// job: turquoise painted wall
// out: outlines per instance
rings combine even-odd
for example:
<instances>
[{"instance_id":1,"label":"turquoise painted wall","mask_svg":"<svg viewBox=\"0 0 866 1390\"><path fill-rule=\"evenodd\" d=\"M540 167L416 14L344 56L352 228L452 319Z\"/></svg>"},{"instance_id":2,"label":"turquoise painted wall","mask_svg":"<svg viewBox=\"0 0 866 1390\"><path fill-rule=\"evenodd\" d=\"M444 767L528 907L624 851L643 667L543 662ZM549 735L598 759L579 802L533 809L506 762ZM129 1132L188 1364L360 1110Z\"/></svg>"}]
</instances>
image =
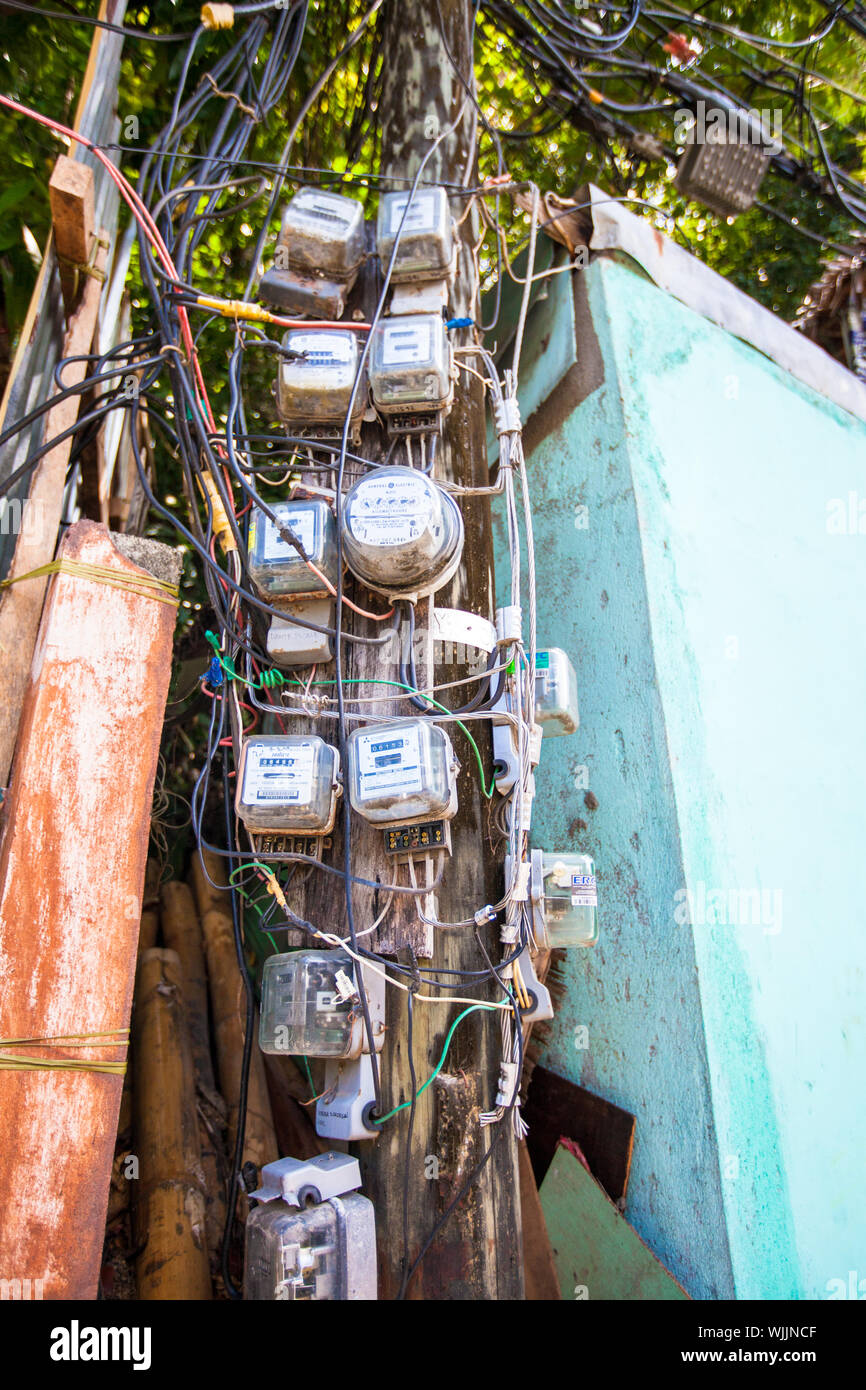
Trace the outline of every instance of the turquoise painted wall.
<instances>
[{"instance_id":1,"label":"turquoise painted wall","mask_svg":"<svg viewBox=\"0 0 866 1390\"><path fill-rule=\"evenodd\" d=\"M568 960L569 997L554 1023L545 1064L636 1113L638 1123L627 1216L694 1297L821 1298L853 1269L866 1279L866 1220L861 1194L864 1123L859 1102L866 1059L862 1021L864 946L859 823L866 750L859 728L866 695L866 649L858 633L857 602L866 582L866 535L837 533L866 491L866 428L623 265L604 259L583 274L605 379L574 409L564 409L555 390L529 430L549 414L553 426L528 459L541 570L539 641L569 649L578 672L582 727L575 737L545 742L534 821L534 843L593 852L600 878L602 934L598 948Z\"/></svg>"}]
</instances>

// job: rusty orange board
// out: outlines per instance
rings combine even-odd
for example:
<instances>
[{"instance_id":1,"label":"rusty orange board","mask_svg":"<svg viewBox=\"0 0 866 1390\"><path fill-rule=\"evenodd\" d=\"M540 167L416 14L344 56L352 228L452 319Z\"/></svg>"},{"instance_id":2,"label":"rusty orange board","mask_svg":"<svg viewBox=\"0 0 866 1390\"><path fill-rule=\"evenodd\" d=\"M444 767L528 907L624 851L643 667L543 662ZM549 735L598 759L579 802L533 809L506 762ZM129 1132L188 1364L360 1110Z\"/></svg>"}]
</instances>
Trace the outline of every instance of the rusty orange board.
<instances>
[{"instance_id":1,"label":"rusty orange board","mask_svg":"<svg viewBox=\"0 0 866 1390\"><path fill-rule=\"evenodd\" d=\"M154 780L170 669L175 606L127 586L143 578L177 582L178 554L154 542L110 535L104 526L84 520L69 528L60 557L112 570L122 588L75 573L59 573L51 580L25 698L0 847L0 1040L87 1035L129 1027ZM5 1280L40 1280L45 1299L95 1298L123 1076L79 1070L11 1069L0 1066L0 1273ZM126 1047L24 1047L2 1043L3 1051L43 1058L120 1059Z\"/></svg>"}]
</instances>

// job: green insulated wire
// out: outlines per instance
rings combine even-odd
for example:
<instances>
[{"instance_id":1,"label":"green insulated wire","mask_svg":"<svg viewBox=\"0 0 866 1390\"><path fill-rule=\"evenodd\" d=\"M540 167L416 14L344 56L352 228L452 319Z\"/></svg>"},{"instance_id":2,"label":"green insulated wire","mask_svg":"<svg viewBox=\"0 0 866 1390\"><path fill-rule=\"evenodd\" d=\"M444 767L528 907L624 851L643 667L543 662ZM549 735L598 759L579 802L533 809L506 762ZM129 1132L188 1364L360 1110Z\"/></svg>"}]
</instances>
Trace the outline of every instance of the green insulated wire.
<instances>
[{"instance_id":1,"label":"green insulated wire","mask_svg":"<svg viewBox=\"0 0 866 1390\"><path fill-rule=\"evenodd\" d=\"M263 670L257 682L252 682L236 672L230 662L226 662L220 651L220 640L215 633L209 631L204 635L213 648L222 668L230 679L238 680L255 690L273 687L288 683L304 685L297 677L285 677L283 672L273 669ZM343 680L343 685L383 685L398 688L408 693L420 696L447 716L451 711L432 697L403 682L398 681L367 678ZM495 788L495 780L491 779L490 787L486 786L483 762L478 746L468 727L458 719L456 723L470 743L478 769L480 786L483 796L490 800ZM336 682L332 680L313 681L312 686L333 686Z\"/></svg>"},{"instance_id":2,"label":"green insulated wire","mask_svg":"<svg viewBox=\"0 0 866 1390\"><path fill-rule=\"evenodd\" d=\"M461 1021L470 1014L478 1010L493 1010L497 1006L491 1005L476 1004L468 1007L459 1014L452 1024L447 1035L440 1060L435 1070L431 1075L416 1092L416 1100L430 1086L444 1066L447 1054L454 1032ZM401 1103L383 1116L376 1119L376 1124L382 1124L404 1109L409 1108L412 1103L411 1099Z\"/></svg>"}]
</instances>

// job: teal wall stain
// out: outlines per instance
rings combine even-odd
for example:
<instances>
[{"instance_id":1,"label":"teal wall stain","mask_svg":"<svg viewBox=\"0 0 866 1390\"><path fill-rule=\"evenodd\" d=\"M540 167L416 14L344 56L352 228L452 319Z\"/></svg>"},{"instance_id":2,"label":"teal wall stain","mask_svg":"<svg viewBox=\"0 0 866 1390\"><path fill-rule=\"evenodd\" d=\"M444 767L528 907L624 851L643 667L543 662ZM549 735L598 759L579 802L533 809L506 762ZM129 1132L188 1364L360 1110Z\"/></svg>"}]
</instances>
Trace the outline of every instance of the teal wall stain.
<instances>
[{"instance_id":1,"label":"teal wall stain","mask_svg":"<svg viewBox=\"0 0 866 1390\"><path fill-rule=\"evenodd\" d=\"M585 848L595 857L599 874L601 939L595 951L570 953L568 998L554 1021L544 1063L635 1113L638 1121L627 1217L693 1297L825 1298L828 1280L866 1269L862 1184L863 1122L849 1112L864 1073L860 810L866 755L858 732L866 688L866 659L855 607L866 573L866 536L828 534L827 503L857 489L864 471L866 428L625 266L598 260L584 274L606 380L532 451L529 464L539 566L539 643L566 647L578 671L582 722L578 735L544 743L532 840L551 849ZM705 902L714 889L733 897L741 925L714 922ZM590 807L574 779L581 765L588 768ZM575 1026L589 1028L589 1049L575 1048ZM575 506L588 506L588 529L575 527Z\"/></svg>"}]
</instances>

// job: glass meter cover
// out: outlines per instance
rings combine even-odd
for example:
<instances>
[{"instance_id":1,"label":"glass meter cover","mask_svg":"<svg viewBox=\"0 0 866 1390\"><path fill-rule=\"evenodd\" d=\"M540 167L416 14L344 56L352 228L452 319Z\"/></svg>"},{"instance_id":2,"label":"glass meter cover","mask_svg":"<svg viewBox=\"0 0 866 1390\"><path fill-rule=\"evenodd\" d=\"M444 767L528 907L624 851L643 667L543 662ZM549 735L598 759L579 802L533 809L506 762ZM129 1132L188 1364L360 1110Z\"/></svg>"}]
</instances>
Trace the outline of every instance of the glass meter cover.
<instances>
[{"instance_id":1,"label":"glass meter cover","mask_svg":"<svg viewBox=\"0 0 866 1390\"><path fill-rule=\"evenodd\" d=\"M245 1233L244 1298L248 1300L308 1301L375 1300L377 1296L377 1275L374 1206L366 1197L354 1192L303 1209L293 1208L280 1199L256 1205L247 1217Z\"/></svg>"},{"instance_id":2,"label":"glass meter cover","mask_svg":"<svg viewBox=\"0 0 866 1390\"><path fill-rule=\"evenodd\" d=\"M416 190L413 196L405 192L384 193L380 201L377 223L377 251L384 270L388 265L399 233L399 242L391 278L394 283L444 278L451 269L453 254L452 224L446 191L441 186Z\"/></svg>"},{"instance_id":3,"label":"glass meter cover","mask_svg":"<svg viewBox=\"0 0 866 1390\"><path fill-rule=\"evenodd\" d=\"M599 936L597 886L594 862L589 855L584 854L544 852L542 856L543 900L546 947L594 946Z\"/></svg>"},{"instance_id":4,"label":"glass meter cover","mask_svg":"<svg viewBox=\"0 0 866 1390\"><path fill-rule=\"evenodd\" d=\"M432 593L454 575L463 549L464 531L461 510L453 498L422 472L401 466L372 469L355 483L346 495L342 515L344 555L351 572L373 589L394 596Z\"/></svg>"},{"instance_id":5,"label":"glass meter cover","mask_svg":"<svg viewBox=\"0 0 866 1390\"><path fill-rule=\"evenodd\" d=\"M369 376L374 405L384 414L392 415L415 411L431 413L445 410L450 404L453 392L451 372L452 356L444 321L439 313L421 313L384 318L374 331L370 352Z\"/></svg>"},{"instance_id":6,"label":"glass meter cover","mask_svg":"<svg viewBox=\"0 0 866 1390\"><path fill-rule=\"evenodd\" d=\"M302 950L268 957L265 962L262 976L259 1038L261 1050L271 1054L346 1058L359 1055L364 1043L364 1022L358 997L342 998L337 977L342 972L353 984L355 980L355 961L341 950L310 951Z\"/></svg>"},{"instance_id":7,"label":"glass meter cover","mask_svg":"<svg viewBox=\"0 0 866 1390\"><path fill-rule=\"evenodd\" d=\"M251 578L259 594L266 599L287 595L327 593L327 588L309 567L296 549L282 536L276 523L254 506L248 534L248 565ZM334 517L329 504L323 499L301 500L273 504L271 509L283 528L296 536L306 555L333 585L337 582L336 532Z\"/></svg>"},{"instance_id":8,"label":"glass meter cover","mask_svg":"<svg viewBox=\"0 0 866 1390\"><path fill-rule=\"evenodd\" d=\"M364 256L364 209L359 201L331 192L306 187L298 190L286 208L278 238L274 264L280 269L289 270L300 268L346 280L355 275ZM284 249L284 256L279 256L279 247Z\"/></svg>"},{"instance_id":9,"label":"glass meter cover","mask_svg":"<svg viewBox=\"0 0 866 1390\"><path fill-rule=\"evenodd\" d=\"M352 331L317 329L288 330L281 345L295 356L281 359L277 383L277 413L289 431L305 435L317 430L333 435L340 434L348 410L359 363L359 348L357 336ZM359 429L366 403L366 390L362 381L356 394L352 415L352 429Z\"/></svg>"},{"instance_id":10,"label":"glass meter cover","mask_svg":"<svg viewBox=\"0 0 866 1390\"><path fill-rule=\"evenodd\" d=\"M246 739L242 748L236 797L237 814L251 832L326 834L333 828L338 793L340 762L338 751L314 735L264 735Z\"/></svg>"},{"instance_id":11,"label":"glass meter cover","mask_svg":"<svg viewBox=\"0 0 866 1390\"><path fill-rule=\"evenodd\" d=\"M378 825L407 824L417 820L450 818L456 811L456 763L449 737L442 728L428 719L404 719L353 730L348 739L349 793L352 807L367 820Z\"/></svg>"},{"instance_id":12,"label":"glass meter cover","mask_svg":"<svg viewBox=\"0 0 866 1390\"><path fill-rule=\"evenodd\" d=\"M576 733L579 726L577 679L574 668L567 654L562 649L553 648L536 652L535 677L536 720L542 727L544 737Z\"/></svg>"}]
</instances>

